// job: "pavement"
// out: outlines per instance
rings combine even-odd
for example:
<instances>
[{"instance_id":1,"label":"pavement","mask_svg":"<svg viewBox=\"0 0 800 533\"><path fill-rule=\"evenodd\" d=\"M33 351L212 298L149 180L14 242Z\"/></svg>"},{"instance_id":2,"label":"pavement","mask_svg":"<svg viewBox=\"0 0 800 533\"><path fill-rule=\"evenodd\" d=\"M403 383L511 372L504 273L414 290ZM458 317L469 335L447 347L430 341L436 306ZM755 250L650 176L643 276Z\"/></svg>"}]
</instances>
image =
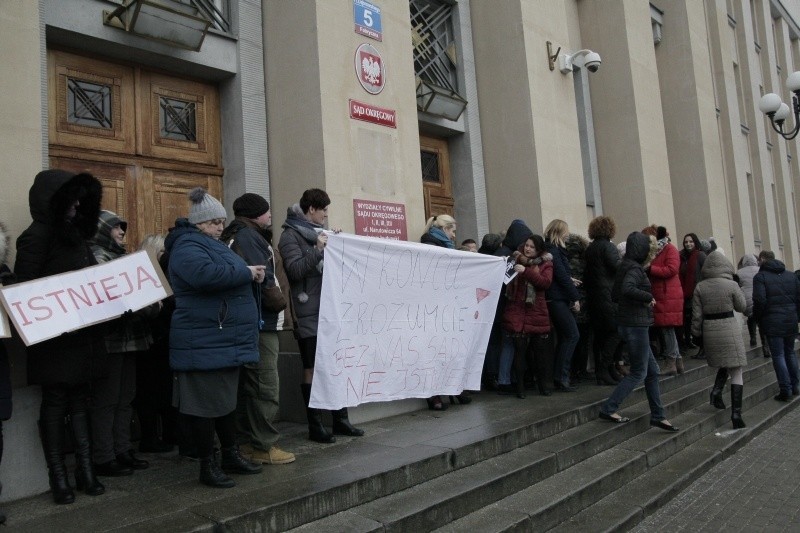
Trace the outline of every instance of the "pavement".
<instances>
[{"instance_id":1,"label":"pavement","mask_svg":"<svg viewBox=\"0 0 800 533\"><path fill-rule=\"evenodd\" d=\"M800 438L800 410L796 409L787 414L773 426L764 431L730 457L716 465L655 513L644 520L632 531L639 533L670 531L689 531L701 533L727 531L768 532L800 532L800 454L797 449Z\"/></svg>"}]
</instances>

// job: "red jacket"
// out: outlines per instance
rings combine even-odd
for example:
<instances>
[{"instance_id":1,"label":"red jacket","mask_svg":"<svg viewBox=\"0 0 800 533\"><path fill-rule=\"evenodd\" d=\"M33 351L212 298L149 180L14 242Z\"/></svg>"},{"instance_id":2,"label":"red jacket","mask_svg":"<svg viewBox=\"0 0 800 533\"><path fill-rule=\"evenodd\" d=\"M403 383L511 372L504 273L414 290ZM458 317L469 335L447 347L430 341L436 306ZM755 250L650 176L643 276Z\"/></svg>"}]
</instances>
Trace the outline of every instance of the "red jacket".
<instances>
[{"instance_id":1,"label":"red jacket","mask_svg":"<svg viewBox=\"0 0 800 533\"><path fill-rule=\"evenodd\" d=\"M656 302L654 309L654 326L660 327L683 326L683 311L684 301L682 288L679 276L680 260L679 253L674 245L668 243L662 251L652 261L648 275L651 283L653 297Z\"/></svg>"},{"instance_id":2,"label":"red jacket","mask_svg":"<svg viewBox=\"0 0 800 533\"><path fill-rule=\"evenodd\" d=\"M534 266L527 266L525 271L518 274L509 284L507 292L508 298L503 316L503 329L510 333L541 334L550 332L550 324L545 295L545 290L550 287L553 279L553 271L552 256L544 254L542 263L538 265L538 269ZM535 289L535 296L533 304L526 303L527 283L532 284Z\"/></svg>"}]
</instances>

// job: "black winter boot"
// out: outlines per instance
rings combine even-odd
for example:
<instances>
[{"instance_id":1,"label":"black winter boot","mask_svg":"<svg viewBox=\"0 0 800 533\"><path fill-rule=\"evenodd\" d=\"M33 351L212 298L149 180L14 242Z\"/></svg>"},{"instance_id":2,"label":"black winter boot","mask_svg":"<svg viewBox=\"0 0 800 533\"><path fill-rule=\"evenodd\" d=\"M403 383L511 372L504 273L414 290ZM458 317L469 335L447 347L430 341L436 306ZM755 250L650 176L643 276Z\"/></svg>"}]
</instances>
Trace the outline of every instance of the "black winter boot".
<instances>
[{"instance_id":1,"label":"black winter boot","mask_svg":"<svg viewBox=\"0 0 800 533\"><path fill-rule=\"evenodd\" d=\"M263 469L261 465L252 463L241 455L238 445L227 448L223 447L221 451L221 466L223 471L227 473L245 474L246 475L261 473Z\"/></svg>"},{"instance_id":2,"label":"black winter boot","mask_svg":"<svg viewBox=\"0 0 800 533\"><path fill-rule=\"evenodd\" d=\"M334 443L336 440L333 434L329 433L322 423L320 412L316 409L309 407L311 388L311 384L301 384L300 387L303 395L307 413L309 432L309 439L316 442L325 443Z\"/></svg>"},{"instance_id":3,"label":"black winter boot","mask_svg":"<svg viewBox=\"0 0 800 533\"><path fill-rule=\"evenodd\" d=\"M210 457L205 457L200 459L200 472L199 479L200 483L217 488L229 488L234 487L236 483L222 471L212 456Z\"/></svg>"},{"instance_id":4,"label":"black winter boot","mask_svg":"<svg viewBox=\"0 0 800 533\"><path fill-rule=\"evenodd\" d=\"M337 411L331 411L333 420L332 429L333 434L359 437L364 435L364 430L354 427L349 420L347 408L343 408Z\"/></svg>"},{"instance_id":5,"label":"black winter boot","mask_svg":"<svg viewBox=\"0 0 800 533\"><path fill-rule=\"evenodd\" d=\"M69 481L66 466L64 461L65 425L65 420L63 412L66 408L65 406L48 406L43 403L41 411L41 435L44 454L48 469L49 484L52 492L53 501L57 504L70 504L74 502L75 496Z\"/></svg>"},{"instance_id":6,"label":"black winter boot","mask_svg":"<svg viewBox=\"0 0 800 533\"><path fill-rule=\"evenodd\" d=\"M720 368L717 373L715 381L710 393L710 404L718 409L725 409L726 407L722 398L722 393L728 377L727 368Z\"/></svg>"},{"instance_id":7,"label":"black winter boot","mask_svg":"<svg viewBox=\"0 0 800 533\"><path fill-rule=\"evenodd\" d=\"M734 429L746 428L745 423L741 416L743 392L743 385L739 385L731 384L731 403L732 401L731 417L732 425Z\"/></svg>"},{"instance_id":8,"label":"black winter boot","mask_svg":"<svg viewBox=\"0 0 800 533\"><path fill-rule=\"evenodd\" d=\"M85 492L86 494L94 496L104 494L105 488L103 484L99 482L94 471L91 453L91 443L88 422L88 416L85 410L78 410L71 414L72 423L75 446L76 470L75 475L77 489Z\"/></svg>"}]
</instances>

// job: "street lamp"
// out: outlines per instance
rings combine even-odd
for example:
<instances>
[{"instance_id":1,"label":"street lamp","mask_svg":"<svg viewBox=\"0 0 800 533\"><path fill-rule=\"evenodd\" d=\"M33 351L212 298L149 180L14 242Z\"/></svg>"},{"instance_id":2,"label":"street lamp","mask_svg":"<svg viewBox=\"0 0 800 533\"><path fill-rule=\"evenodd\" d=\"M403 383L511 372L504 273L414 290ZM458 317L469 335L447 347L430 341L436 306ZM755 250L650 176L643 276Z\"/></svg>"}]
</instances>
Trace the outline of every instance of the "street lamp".
<instances>
[{"instance_id":1,"label":"street lamp","mask_svg":"<svg viewBox=\"0 0 800 533\"><path fill-rule=\"evenodd\" d=\"M792 99L794 119L794 127L788 132L784 132L784 124L786 120L790 115L792 111L787 104L782 102L780 97L774 93L765 94L761 99L759 103L759 110L769 118L774 130L787 140L791 140L795 138L800 130L800 70L788 76L786 83L787 88L792 92Z\"/></svg>"}]
</instances>

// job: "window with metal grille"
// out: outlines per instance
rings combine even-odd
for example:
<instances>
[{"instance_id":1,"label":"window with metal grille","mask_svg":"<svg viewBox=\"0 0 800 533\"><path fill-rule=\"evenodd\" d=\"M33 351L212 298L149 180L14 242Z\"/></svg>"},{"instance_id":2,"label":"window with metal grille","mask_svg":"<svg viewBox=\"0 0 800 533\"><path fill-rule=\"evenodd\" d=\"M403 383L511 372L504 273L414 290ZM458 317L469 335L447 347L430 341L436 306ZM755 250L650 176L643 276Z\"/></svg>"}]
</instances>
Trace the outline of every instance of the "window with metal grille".
<instances>
[{"instance_id":1,"label":"window with metal grille","mask_svg":"<svg viewBox=\"0 0 800 533\"><path fill-rule=\"evenodd\" d=\"M439 154L436 152L420 151L421 159L422 175L423 181L437 183L441 181L439 169Z\"/></svg>"},{"instance_id":2,"label":"window with metal grille","mask_svg":"<svg viewBox=\"0 0 800 533\"><path fill-rule=\"evenodd\" d=\"M457 55L452 23L453 5L436 0L410 0L411 23L414 64L417 77L446 89L457 91L456 69L457 65Z\"/></svg>"},{"instance_id":3,"label":"window with metal grille","mask_svg":"<svg viewBox=\"0 0 800 533\"><path fill-rule=\"evenodd\" d=\"M196 141L197 137L196 120L196 107L195 103L172 98L160 97L160 134L162 138L172 139L182 141Z\"/></svg>"},{"instance_id":4,"label":"window with metal grille","mask_svg":"<svg viewBox=\"0 0 800 533\"><path fill-rule=\"evenodd\" d=\"M100 84L74 78L67 77L67 121L73 124L98 128L111 129L113 125L112 98L112 86Z\"/></svg>"}]
</instances>

